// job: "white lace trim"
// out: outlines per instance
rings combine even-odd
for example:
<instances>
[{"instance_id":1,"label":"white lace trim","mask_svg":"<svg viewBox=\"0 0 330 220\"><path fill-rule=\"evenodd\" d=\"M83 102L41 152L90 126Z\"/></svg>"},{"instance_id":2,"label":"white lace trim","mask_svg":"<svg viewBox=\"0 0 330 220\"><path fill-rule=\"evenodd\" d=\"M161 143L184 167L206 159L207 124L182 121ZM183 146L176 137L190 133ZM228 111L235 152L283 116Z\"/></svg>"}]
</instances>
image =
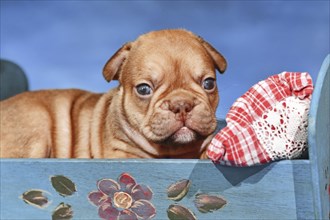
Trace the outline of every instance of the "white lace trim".
<instances>
[{"instance_id":1,"label":"white lace trim","mask_svg":"<svg viewBox=\"0 0 330 220\"><path fill-rule=\"evenodd\" d=\"M274 107L265 112L260 119L253 122L252 126L256 133L258 139L260 143L270 156L272 160L285 159L293 159L299 157L307 148L307 138L308 116L310 103L309 99L300 100L298 97L290 96L280 102L276 103Z\"/></svg>"}]
</instances>

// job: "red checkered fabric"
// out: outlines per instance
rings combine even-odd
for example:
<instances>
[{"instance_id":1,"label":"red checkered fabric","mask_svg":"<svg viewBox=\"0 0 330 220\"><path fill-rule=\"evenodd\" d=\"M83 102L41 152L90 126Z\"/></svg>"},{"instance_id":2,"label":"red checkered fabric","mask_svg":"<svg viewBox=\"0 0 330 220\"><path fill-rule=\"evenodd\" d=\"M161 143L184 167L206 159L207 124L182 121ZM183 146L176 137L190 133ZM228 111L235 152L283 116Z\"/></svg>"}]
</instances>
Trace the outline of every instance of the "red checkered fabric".
<instances>
[{"instance_id":1,"label":"red checkered fabric","mask_svg":"<svg viewBox=\"0 0 330 220\"><path fill-rule=\"evenodd\" d=\"M308 73L288 72L284 72L270 77L265 80L258 83L248 90L244 95L237 99L226 116L227 126L218 133L215 136L208 147L207 154L209 158L215 162L222 164L234 166L249 166L257 164L263 164L276 159L268 149L266 151L265 144L261 142L257 135L258 131L251 125L262 117L267 118L264 113L270 110L275 111L274 106L278 103L291 96L297 98L297 100L306 100L310 101L313 88L312 79ZM287 103L284 102L282 104L284 108ZM285 147L283 151L288 150ZM285 159L279 157L277 159ZM282 124L282 119L280 119Z\"/></svg>"}]
</instances>

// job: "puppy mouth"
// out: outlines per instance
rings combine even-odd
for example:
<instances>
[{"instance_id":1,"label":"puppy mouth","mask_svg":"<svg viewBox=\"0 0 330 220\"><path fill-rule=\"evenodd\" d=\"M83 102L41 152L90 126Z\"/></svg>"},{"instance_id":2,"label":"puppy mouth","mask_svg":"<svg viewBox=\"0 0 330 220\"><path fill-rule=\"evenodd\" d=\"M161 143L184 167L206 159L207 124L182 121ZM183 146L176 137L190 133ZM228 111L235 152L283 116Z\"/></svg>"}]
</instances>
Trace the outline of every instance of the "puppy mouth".
<instances>
[{"instance_id":1,"label":"puppy mouth","mask_svg":"<svg viewBox=\"0 0 330 220\"><path fill-rule=\"evenodd\" d=\"M166 108L168 106L162 106L157 111L152 114L150 119L145 122L147 122L145 126L142 126L142 131L147 138L154 143L160 145L177 147L184 146L192 144L196 144L206 138L213 133L216 127L215 118L212 114L212 111L205 105L200 104L195 106L191 109L180 109L183 111L176 112L172 109L171 111ZM163 101L164 105L168 102L164 102ZM180 108L184 105L179 105Z\"/></svg>"},{"instance_id":2,"label":"puppy mouth","mask_svg":"<svg viewBox=\"0 0 330 220\"><path fill-rule=\"evenodd\" d=\"M192 142L198 139L199 138L199 134L195 131L185 126L183 126L177 130L171 135L166 139L165 143L170 144L174 144L178 145L183 144L187 144Z\"/></svg>"},{"instance_id":3,"label":"puppy mouth","mask_svg":"<svg viewBox=\"0 0 330 220\"><path fill-rule=\"evenodd\" d=\"M183 145L192 144L202 140L209 136L214 131L216 127L212 125L214 123L197 123L191 120L184 122L177 121L172 123L164 124L159 123L158 126L151 126L152 130L149 130L152 136L148 139L157 144L167 146L179 146Z\"/></svg>"}]
</instances>

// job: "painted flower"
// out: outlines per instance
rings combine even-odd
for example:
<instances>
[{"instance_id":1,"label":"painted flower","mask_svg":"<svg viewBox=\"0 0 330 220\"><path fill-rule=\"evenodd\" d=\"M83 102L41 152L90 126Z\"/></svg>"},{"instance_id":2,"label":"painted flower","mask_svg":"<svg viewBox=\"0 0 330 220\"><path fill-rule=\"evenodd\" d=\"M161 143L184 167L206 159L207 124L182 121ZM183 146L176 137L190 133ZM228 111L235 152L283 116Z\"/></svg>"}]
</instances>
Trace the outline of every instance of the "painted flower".
<instances>
[{"instance_id":1,"label":"painted flower","mask_svg":"<svg viewBox=\"0 0 330 220\"><path fill-rule=\"evenodd\" d=\"M102 179L97 182L97 186L98 190L89 193L88 198L91 203L95 205L99 208L98 212L99 216L103 219L109 220L126 219L132 220L139 219L152 219L156 213L156 209L150 201L153 194L151 190L148 186L136 183L135 179L128 173L123 173L118 177L118 181L110 179Z\"/></svg>"}]
</instances>

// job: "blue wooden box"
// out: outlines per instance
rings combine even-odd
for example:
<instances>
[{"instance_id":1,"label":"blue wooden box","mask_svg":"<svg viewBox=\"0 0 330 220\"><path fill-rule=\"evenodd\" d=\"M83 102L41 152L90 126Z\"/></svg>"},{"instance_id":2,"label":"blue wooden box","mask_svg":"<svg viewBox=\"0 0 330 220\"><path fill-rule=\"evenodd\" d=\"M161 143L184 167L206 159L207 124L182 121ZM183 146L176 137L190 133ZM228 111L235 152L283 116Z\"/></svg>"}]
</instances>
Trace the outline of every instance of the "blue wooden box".
<instances>
[{"instance_id":1,"label":"blue wooden box","mask_svg":"<svg viewBox=\"0 0 330 220\"><path fill-rule=\"evenodd\" d=\"M149 206L136 206L130 209L135 213L156 219L168 219L168 211L181 214L186 219L329 219L330 149L330 125L329 121L330 115L329 99L330 83L330 70L329 65L330 55L328 55L320 70L313 94L309 118L309 159L274 162L266 165L242 168L215 165L207 160L110 160L89 160L77 159L71 160L49 159L1 159L1 219L99 219L99 207L91 203L91 192L97 192L101 182L112 183L118 187L119 177L128 176L130 181L134 178L134 189L138 186L144 188L141 203L148 203ZM168 193L175 183L178 191L189 181L190 187L184 187L186 195L178 201L174 201ZM204 207L196 205L203 198L209 199ZM132 189L128 194L135 194Z\"/></svg>"}]
</instances>

